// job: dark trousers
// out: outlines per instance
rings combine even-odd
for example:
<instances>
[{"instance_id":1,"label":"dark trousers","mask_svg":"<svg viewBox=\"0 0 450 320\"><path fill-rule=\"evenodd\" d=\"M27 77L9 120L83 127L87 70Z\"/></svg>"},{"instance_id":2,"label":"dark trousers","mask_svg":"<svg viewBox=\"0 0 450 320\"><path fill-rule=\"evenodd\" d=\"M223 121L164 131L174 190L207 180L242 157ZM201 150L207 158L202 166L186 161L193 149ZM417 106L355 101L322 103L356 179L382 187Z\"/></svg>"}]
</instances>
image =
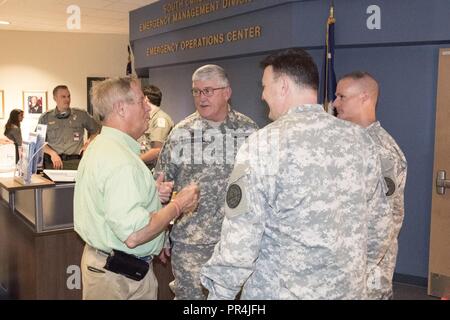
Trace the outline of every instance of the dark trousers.
<instances>
[{"instance_id":1,"label":"dark trousers","mask_svg":"<svg viewBox=\"0 0 450 320\"><path fill-rule=\"evenodd\" d=\"M66 170L77 170L81 157L77 155L73 155L69 156L65 155L60 155L61 158L63 163L63 169ZM51 158L48 154L44 154L44 169L53 169L53 164L51 160Z\"/></svg>"}]
</instances>

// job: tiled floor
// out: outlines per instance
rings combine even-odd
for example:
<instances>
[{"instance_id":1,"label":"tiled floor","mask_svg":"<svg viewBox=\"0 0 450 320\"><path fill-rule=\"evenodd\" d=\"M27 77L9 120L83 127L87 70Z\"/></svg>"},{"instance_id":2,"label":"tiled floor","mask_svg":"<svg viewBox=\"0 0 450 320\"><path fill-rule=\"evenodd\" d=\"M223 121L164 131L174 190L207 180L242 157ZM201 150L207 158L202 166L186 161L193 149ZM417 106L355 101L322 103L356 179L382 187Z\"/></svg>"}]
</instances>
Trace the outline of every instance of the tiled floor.
<instances>
[{"instance_id":1,"label":"tiled floor","mask_svg":"<svg viewBox=\"0 0 450 320\"><path fill-rule=\"evenodd\" d=\"M1 287L0 290L0 300L6 300L7 298L6 294L5 293Z\"/></svg>"}]
</instances>

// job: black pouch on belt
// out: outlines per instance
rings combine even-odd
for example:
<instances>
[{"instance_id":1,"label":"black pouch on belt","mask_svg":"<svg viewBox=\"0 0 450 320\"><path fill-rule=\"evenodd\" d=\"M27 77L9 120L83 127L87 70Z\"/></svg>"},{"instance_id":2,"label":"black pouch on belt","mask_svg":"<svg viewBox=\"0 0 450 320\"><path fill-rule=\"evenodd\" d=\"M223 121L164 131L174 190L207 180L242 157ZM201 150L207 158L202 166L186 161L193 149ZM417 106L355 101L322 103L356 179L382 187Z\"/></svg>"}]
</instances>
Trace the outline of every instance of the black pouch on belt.
<instances>
[{"instance_id":1,"label":"black pouch on belt","mask_svg":"<svg viewBox=\"0 0 450 320\"><path fill-rule=\"evenodd\" d=\"M124 276L134 280L139 281L143 279L147 273L149 269L149 264L145 261L138 258L134 256L114 249L108 257L104 268L109 271L120 274Z\"/></svg>"}]
</instances>

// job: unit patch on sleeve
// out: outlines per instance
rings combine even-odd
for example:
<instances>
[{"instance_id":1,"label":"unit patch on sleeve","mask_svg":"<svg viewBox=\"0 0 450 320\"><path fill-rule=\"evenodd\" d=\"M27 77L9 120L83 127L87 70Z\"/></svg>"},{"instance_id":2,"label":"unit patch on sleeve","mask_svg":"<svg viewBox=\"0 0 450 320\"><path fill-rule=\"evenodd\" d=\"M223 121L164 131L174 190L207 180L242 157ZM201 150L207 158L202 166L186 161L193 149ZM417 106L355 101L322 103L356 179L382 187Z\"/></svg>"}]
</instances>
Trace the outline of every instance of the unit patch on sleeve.
<instances>
[{"instance_id":1,"label":"unit patch on sleeve","mask_svg":"<svg viewBox=\"0 0 450 320\"><path fill-rule=\"evenodd\" d=\"M235 184L233 184L229 186L228 191L226 197L226 202L228 207L232 209L235 209L240 203L242 199L242 191L239 185Z\"/></svg>"},{"instance_id":2,"label":"unit patch on sleeve","mask_svg":"<svg viewBox=\"0 0 450 320\"><path fill-rule=\"evenodd\" d=\"M166 120L163 118L158 118L157 121L157 127L160 128L165 128L166 126Z\"/></svg>"},{"instance_id":3,"label":"unit patch on sleeve","mask_svg":"<svg viewBox=\"0 0 450 320\"><path fill-rule=\"evenodd\" d=\"M229 186L228 186L226 195L225 216L229 218L233 218L245 213L248 212L247 194L247 186L246 167L245 165L237 164L234 168L229 180L230 182Z\"/></svg>"}]
</instances>

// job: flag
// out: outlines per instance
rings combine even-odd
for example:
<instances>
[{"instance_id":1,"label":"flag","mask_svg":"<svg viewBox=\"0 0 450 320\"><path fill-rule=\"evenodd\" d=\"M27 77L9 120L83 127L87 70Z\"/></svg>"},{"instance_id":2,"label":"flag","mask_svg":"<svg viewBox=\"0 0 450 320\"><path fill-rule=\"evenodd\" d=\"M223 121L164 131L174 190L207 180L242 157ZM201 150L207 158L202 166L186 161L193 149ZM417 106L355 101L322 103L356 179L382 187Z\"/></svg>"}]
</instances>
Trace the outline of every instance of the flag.
<instances>
[{"instance_id":1,"label":"flag","mask_svg":"<svg viewBox=\"0 0 450 320\"><path fill-rule=\"evenodd\" d=\"M334 39L335 20L334 15L334 5L332 0L330 7L329 14L327 21L326 30L326 37L325 50L324 61L322 70L321 89L320 103L322 103L326 112L330 113L334 113L331 103L335 98L336 82L336 78L334 70L334 44L335 46Z\"/></svg>"},{"instance_id":2,"label":"flag","mask_svg":"<svg viewBox=\"0 0 450 320\"><path fill-rule=\"evenodd\" d=\"M127 76L132 74L132 69L131 54L131 50L129 44L128 46L128 62L126 68L126 74Z\"/></svg>"}]
</instances>

